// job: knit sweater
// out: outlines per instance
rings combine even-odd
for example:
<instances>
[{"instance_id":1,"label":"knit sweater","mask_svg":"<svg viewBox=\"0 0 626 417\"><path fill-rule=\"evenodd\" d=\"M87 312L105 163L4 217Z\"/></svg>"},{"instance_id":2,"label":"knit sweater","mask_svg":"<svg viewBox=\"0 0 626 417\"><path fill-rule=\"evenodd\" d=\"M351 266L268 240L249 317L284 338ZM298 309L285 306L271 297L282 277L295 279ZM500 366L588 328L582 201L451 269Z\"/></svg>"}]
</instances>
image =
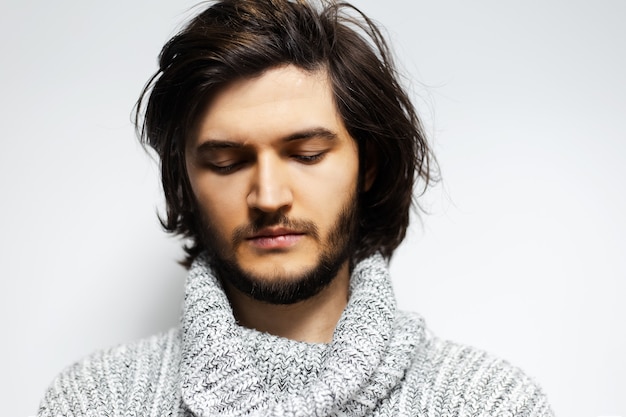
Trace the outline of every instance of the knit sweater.
<instances>
[{"instance_id":1,"label":"knit sweater","mask_svg":"<svg viewBox=\"0 0 626 417\"><path fill-rule=\"evenodd\" d=\"M553 414L542 391L518 369L479 350L439 339L426 332L424 321L418 315L397 310L386 263L381 256L376 255L358 263L351 274L349 302L339 321L330 344L316 344L294 341L238 326L219 280L214 276L203 256L197 259L190 270L186 286L185 304L180 327L142 341L99 352L70 367L54 380L40 406L38 416L321 416L344 416L505 417L547 417Z\"/></svg>"}]
</instances>

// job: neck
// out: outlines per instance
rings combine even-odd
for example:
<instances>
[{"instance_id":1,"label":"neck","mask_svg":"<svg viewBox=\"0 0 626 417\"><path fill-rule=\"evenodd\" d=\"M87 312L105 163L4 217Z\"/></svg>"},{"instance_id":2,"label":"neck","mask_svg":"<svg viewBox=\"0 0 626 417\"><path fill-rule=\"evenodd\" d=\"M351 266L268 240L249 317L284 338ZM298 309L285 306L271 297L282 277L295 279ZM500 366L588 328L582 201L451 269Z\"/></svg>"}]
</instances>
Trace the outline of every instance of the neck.
<instances>
[{"instance_id":1,"label":"neck","mask_svg":"<svg viewBox=\"0 0 626 417\"><path fill-rule=\"evenodd\" d=\"M227 285L227 294L235 316L240 325L274 335L302 342L317 343L327 343L331 341L337 323L347 304L349 294L349 282L350 278L348 262L346 262L329 285L313 297L290 305L278 305L256 300L232 287L231 285Z\"/></svg>"}]
</instances>

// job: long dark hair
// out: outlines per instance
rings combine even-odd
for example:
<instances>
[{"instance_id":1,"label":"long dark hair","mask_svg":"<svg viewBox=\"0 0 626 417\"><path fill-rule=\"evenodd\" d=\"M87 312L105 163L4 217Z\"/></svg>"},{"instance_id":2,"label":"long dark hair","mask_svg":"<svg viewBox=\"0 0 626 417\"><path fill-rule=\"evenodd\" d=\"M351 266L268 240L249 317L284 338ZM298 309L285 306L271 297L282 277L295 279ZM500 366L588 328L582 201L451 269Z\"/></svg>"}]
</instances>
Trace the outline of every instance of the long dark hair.
<instances>
[{"instance_id":1,"label":"long dark hair","mask_svg":"<svg viewBox=\"0 0 626 417\"><path fill-rule=\"evenodd\" d=\"M194 200L185 168L185 141L193 134L206 103L219 88L234 80L256 76L270 68L290 64L311 71L323 69L329 73L337 108L348 131L358 144L361 172L372 162L376 167L376 177L369 191L359 194L359 220L354 261L378 252L389 259L406 234L416 179L421 182L419 193L423 192L436 174L436 163L413 105L401 85L388 47L378 27L366 16L351 4L320 0L315 4L305 0L222 0L213 3L166 43L159 56L159 69L146 85L136 105L135 122L140 140L154 149L160 157L162 180L166 201L166 217L160 219L166 231L189 239L183 264L188 266L203 249Z\"/></svg>"}]
</instances>

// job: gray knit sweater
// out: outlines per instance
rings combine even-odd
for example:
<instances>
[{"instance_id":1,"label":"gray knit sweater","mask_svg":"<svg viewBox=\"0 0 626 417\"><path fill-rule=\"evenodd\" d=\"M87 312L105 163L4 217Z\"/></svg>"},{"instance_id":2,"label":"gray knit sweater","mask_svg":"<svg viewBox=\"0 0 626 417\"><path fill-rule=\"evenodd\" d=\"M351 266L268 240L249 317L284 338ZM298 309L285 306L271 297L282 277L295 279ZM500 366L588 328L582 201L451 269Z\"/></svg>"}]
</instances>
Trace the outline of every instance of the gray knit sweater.
<instances>
[{"instance_id":1,"label":"gray knit sweater","mask_svg":"<svg viewBox=\"0 0 626 417\"><path fill-rule=\"evenodd\" d=\"M542 391L518 369L481 351L431 337L426 333L423 321L418 315L397 311L385 260L377 255L360 262L352 272L349 302L337 326L331 344L315 344L298 342L243 328L236 323L228 301L219 282L213 275L202 257L196 260L189 273L181 327L136 343L97 353L72 366L55 379L40 407L38 416L294 416L344 416L505 417L544 417L553 415Z\"/></svg>"}]
</instances>

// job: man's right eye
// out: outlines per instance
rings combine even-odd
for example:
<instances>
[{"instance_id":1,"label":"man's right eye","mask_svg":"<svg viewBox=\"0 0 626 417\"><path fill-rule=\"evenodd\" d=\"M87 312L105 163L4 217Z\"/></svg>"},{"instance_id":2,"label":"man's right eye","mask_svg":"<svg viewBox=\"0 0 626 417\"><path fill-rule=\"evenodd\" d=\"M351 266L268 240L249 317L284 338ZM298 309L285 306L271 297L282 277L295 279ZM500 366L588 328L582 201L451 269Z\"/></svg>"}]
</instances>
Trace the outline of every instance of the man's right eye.
<instances>
[{"instance_id":1,"label":"man's right eye","mask_svg":"<svg viewBox=\"0 0 626 417\"><path fill-rule=\"evenodd\" d=\"M245 161L234 161L236 162L218 163L207 163L208 167L213 171L219 174L224 175L234 172L240 168L245 164Z\"/></svg>"}]
</instances>

